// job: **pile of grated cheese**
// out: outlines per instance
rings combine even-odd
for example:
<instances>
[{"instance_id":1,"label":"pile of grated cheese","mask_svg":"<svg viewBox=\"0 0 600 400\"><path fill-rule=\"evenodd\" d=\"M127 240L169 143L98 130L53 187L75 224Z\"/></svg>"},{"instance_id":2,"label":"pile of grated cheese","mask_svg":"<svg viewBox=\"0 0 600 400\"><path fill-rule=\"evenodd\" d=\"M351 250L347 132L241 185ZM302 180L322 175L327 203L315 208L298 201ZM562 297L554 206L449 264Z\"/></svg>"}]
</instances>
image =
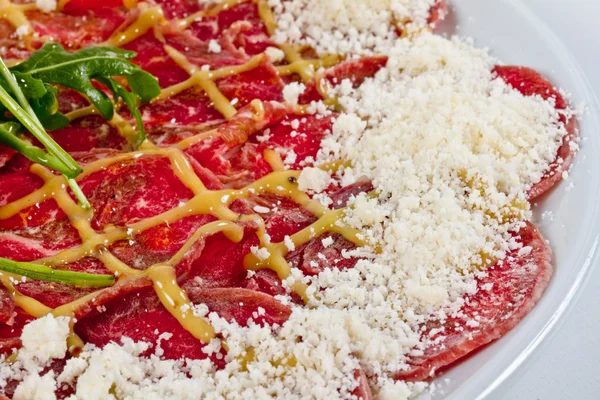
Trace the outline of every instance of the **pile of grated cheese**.
<instances>
[{"instance_id":1,"label":"pile of grated cheese","mask_svg":"<svg viewBox=\"0 0 600 400\"><path fill-rule=\"evenodd\" d=\"M437 2L433 0L273 0L267 0L274 12L277 22L277 30L274 36L275 42L307 45L315 49L320 54L366 54L373 51L382 52L391 47L398 36L398 29L412 31L426 27L430 9Z\"/></svg>"},{"instance_id":2,"label":"pile of grated cheese","mask_svg":"<svg viewBox=\"0 0 600 400\"><path fill-rule=\"evenodd\" d=\"M365 257L351 270L327 269L314 278L304 278L298 269L284 284L289 287L301 279L309 285L309 307L295 306L286 295L277 298L293 307L292 316L280 327L261 327L251 321L247 328L227 321L198 304L198 313L206 316L227 343L227 366L218 372L209 361L162 361L159 349L154 357L139 357L151 344L135 343L128 338L100 349L87 344L80 357L68 360L65 371L57 377L51 372L39 377L39 371L51 358L64 356L65 348L54 346L53 352L40 357L30 336L36 331L57 333L58 340L66 340L68 322L50 317L31 322L23 333L24 350L17 363L0 367L0 387L9 376L26 377L16 390L15 399L35 398L41 387L51 388L77 380L77 399L127 398L144 400L165 398L194 399L202 392L207 399L285 398L290 399L349 399L357 385L355 374L360 367L369 375L372 388L380 399L406 399L424 390L427 384L395 382L390 375L407 367L408 356L420 353L427 345L418 328L433 315L440 319L461 309L465 296L477 292L473 267L504 256L506 250L518 248L508 232L530 217L525 192L539 180L553 158L565 133L553 104L538 97L524 97L490 73L497 60L467 40L442 38L425 32L415 37L397 40L387 53L390 57L387 67L355 89L350 82L341 82L335 92L346 111L336 120L332 134L324 140L317 162L345 159L352 164L333 177L344 186L366 178L372 180L377 191L353 198L345 222L363 231L366 239L382 249L378 252L371 246L344 253ZM240 361L250 347L254 349L254 359L244 369ZM343 31L345 23L332 21L321 28L332 34L332 26ZM308 167L299 181L310 182L316 170ZM222 344L217 338L206 348L207 353L220 350ZM357 17L347 7L348 21ZM363 1L356 5L356 11L369 2ZM369 30L370 20L359 26ZM500 222L496 215L510 216ZM51 394L39 399L54 399Z\"/></svg>"}]
</instances>

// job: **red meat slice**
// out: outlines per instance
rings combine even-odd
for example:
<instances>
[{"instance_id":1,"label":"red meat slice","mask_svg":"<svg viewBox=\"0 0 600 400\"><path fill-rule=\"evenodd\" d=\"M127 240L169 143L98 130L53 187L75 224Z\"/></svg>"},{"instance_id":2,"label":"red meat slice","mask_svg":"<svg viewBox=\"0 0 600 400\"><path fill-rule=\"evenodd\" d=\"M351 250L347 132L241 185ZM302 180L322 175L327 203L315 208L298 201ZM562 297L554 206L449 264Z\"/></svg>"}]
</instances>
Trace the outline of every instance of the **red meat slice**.
<instances>
[{"instance_id":1,"label":"red meat slice","mask_svg":"<svg viewBox=\"0 0 600 400\"><path fill-rule=\"evenodd\" d=\"M448 6L446 0L436 0L435 4L431 7L430 11L430 15L427 22L428 22L429 26L433 29L437 28L444 18L448 15L449 11Z\"/></svg>"},{"instance_id":2,"label":"red meat slice","mask_svg":"<svg viewBox=\"0 0 600 400\"><path fill-rule=\"evenodd\" d=\"M363 177L355 182L354 184L343 187L333 192L329 196L332 201L332 206L335 210L346 206L351 198L351 197L356 196L361 193L367 193L373 191L374 187L371 181Z\"/></svg>"},{"instance_id":3,"label":"red meat slice","mask_svg":"<svg viewBox=\"0 0 600 400\"><path fill-rule=\"evenodd\" d=\"M252 246L258 245L258 240L255 233L255 230L248 227L245 235L242 241L238 243L232 243L224 234L220 233L211 236L205 239L205 245L202 253L193 263L188 274L185 275L185 281L182 286L193 284L194 286L210 288L239 286L247 276L247 272L243 265L243 259L249 253Z\"/></svg>"},{"instance_id":4,"label":"red meat slice","mask_svg":"<svg viewBox=\"0 0 600 400\"><path fill-rule=\"evenodd\" d=\"M52 308L58 307L64 304L69 303L79 298L98 290L97 288L78 288L73 286L60 283L50 282L35 280L27 280L17 285L17 288L23 295L31 297ZM111 274L98 259L91 258L85 258L77 262L64 266L56 267L56 269L97 274Z\"/></svg>"},{"instance_id":5,"label":"red meat slice","mask_svg":"<svg viewBox=\"0 0 600 400\"><path fill-rule=\"evenodd\" d=\"M71 153L72 156L77 162L82 167L93 162L110 157L117 155L119 152L118 150L107 148L95 148L88 151L75 151Z\"/></svg>"},{"instance_id":6,"label":"red meat slice","mask_svg":"<svg viewBox=\"0 0 600 400\"><path fill-rule=\"evenodd\" d=\"M565 113L568 108L568 103L553 85L539 73L531 68L515 66L495 66L494 71L498 77L526 96L533 96L538 95L545 99L553 99L555 103L555 107L561 114L560 120L565 126L567 134L563 139L562 145L558 148L556 159L550 166L541 180L532 187L529 192L529 199L530 201L549 191L553 187L561 181L563 172L568 171L573 161L576 151L576 146L571 146L577 139L578 133L577 120L572 116Z\"/></svg>"},{"instance_id":7,"label":"red meat slice","mask_svg":"<svg viewBox=\"0 0 600 400\"><path fill-rule=\"evenodd\" d=\"M171 359L189 358L194 359L204 359L208 357L201 349L205 346L181 326L177 320L163 307L153 289L149 288L136 293L132 293L115 299L105 304L105 310L100 313L96 312L80 319L75 328L76 333L86 342L102 347L111 342L120 343L122 337L127 337L137 341L152 343L151 351L155 349L155 345L162 334L167 333L173 335L169 340L161 340L161 347L164 352L164 358Z\"/></svg>"},{"instance_id":8,"label":"red meat slice","mask_svg":"<svg viewBox=\"0 0 600 400\"><path fill-rule=\"evenodd\" d=\"M43 368L39 373L40 376L44 376L51 370L56 378L62 372L66 364L66 359L53 359L47 367ZM3 394L0 394L0 400L9 400L14 397L14 393L20 382L19 380L12 377L8 377L6 384L2 389ZM63 399L67 398L74 393L74 386L67 384L60 385L55 392L57 399Z\"/></svg>"},{"instance_id":9,"label":"red meat slice","mask_svg":"<svg viewBox=\"0 0 600 400\"><path fill-rule=\"evenodd\" d=\"M366 78L374 76L377 72L387 64L388 57L384 56L370 56L344 62L333 67L327 70L324 76L334 84L338 84L343 80L348 79L356 86L360 85Z\"/></svg>"},{"instance_id":10,"label":"red meat slice","mask_svg":"<svg viewBox=\"0 0 600 400\"><path fill-rule=\"evenodd\" d=\"M3 18L0 22L0 46L8 49L18 45L19 45L17 36L15 33L16 28L8 21ZM3 59L7 59L16 58L10 55L3 55ZM20 57L15 57L18 59Z\"/></svg>"},{"instance_id":11,"label":"red meat slice","mask_svg":"<svg viewBox=\"0 0 600 400\"><path fill-rule=\"evenodd\" d=\"M414 358L410 361L411 368L396 375L398 379L413 381L425 380L433 375L435 371L454 362L477 348L501 337L518 324L531 310L540 298L549 282L553 272L551 261L551 250L537 228L528 222L515 236L523 246L523 250L512 251L505 260L486 270L486 275L478 280L478 291L463 308L460 316L449 318L442 322L432 322L426 327L423 337L430 339L432 344L424 350L423 354ZM433 329L442 331L429 337Z\"/></svg>"},{"instance_id":12,"label":"red meat slice","mask_svg":"<svg viewBox=\"0 0 600 400\"><path fill-rule=\"evenodd\" d=\"M357 399L362 400L371 400L373 397L372 392L369 385L368 379L366 375L362 369L356 371L354 376L358 383L357 387L352 393Z\"/></svg>"},{"instance_id":13,"label":"red meat slice","mask_svg":"<svg viewBox=\"0 0 600 400\"><path fill-rule=\"evenodd\" d=\"M5 287L0 285L0 323L5 324L11 326L14 321L14 315L15 303L13 298Z\"/></svg>"},{"instance_id":14,"label":"red meat slice","mask_svg":"<svg viewBox=\"0 0 600 400\"><path fill-rule=\"evenodd\" d=\"M140 67L158 78L161 87L167 87L182 82L189 78L189 74L184 70L168 55L164 49L164 43L157 40L153 32L150 31L122 47L123 48L137 52L137 56L132 60Z\"/></svg>"},{"instance_id":15,"label":"red meat slice","mask_svg":"<svg viewBox=\"0 0 600 400\"><path fill-rule=\"evenodd\" d=\"M200 227L216 219L209 215L200 215L182 219L172 223L160 225L149 229L130 239L117 242L110 247L110 251L122 261L131 267L136 269L143 270L152 265L168 261L171 257L177 253L184 244ZM201 238L190 250L185 258L185 266L178 267L178 276L187 271L191 268L187 264L195 261L202 251L204 247L204 242Z\"/></svg>"},{"instance_id":16,"label":"red meat slice","mask_svg":"<svg viewBox=\"0 0 600 400\"><path fill-rule=\"evenodd\" d=\"M12 157L12 156L17 153L12 149L3 145L0 145L0 168L2 168Z\"/></svg>"},{"instance_id":17,"label":"red meat slice","mask_svg":"<svg viewBox=\"0 0 600 400\"><path fill-rule=\"evenodd\" d=\"M274 45L267 33L263 22L259 15L256 3L252 2L243 2L222 11L217 16L205 16L194 21L187 30L200 40L207 41L213 39L217 40L227 36L228 43L227 47L235 48L243 54L249 55L253 55L261 53L268 47ZM171 7L163 3L163 7L166 15L173 15ZM178 9L186 8L190 10L199 10L201 5L193 5L191 3L189 7L183 6ZM176 12L179 17L183 17L184 13L179 10ZM189 11L187 15L194 11Z\"/></svg>"},{"instance_id":18,"label":"red meat slice","mask_svg":"<svg viewBox=\"0 0 600 400\"><path fill-rule=\"evenodd\" d=\"M222 115L211 106L211 102L204 92L197 88L193 88L170 98L143 105L139 108L143 116L145 130L149 138L158 145L171 145L194 135L204 132L213 128L224 121Z\"/></svg>"},{"instance_id":19,"label":"red meat slice","mask_svg":"<svg viewBox=\"0 0 600 400\"><path fill-rule=\"evenodd\" d=\"M215 69L227 66L242 64L249 59L247 55L233 47L228 37L236 36L236 32L228 33L224 31L217 41L221 48L220 52L209 51L210 41L201 40L195 36L188 30L182 31L167 24L163 29L163 32L167 45L171 46L186 56L191 63L199 67L209 65L211 69ZM235 26L228 29L237 29Z\"/></svg>"},{"instance_id":20,"label":"red meat slice","mask_svg":"<svg viewBox=\"0 0 600 400\"><path fill-rule=\"evenodd\" d=\"M275 101L269 101L267 102L261 102L247 105L239 110L232 119L218 128L218 132L225 143L230 146L235 146L244 143L253 134L265 128L275 124L283 120L289 113L293 111L290 107ZM261 119L257 116L261 113Z\"/></svg>"},{"instance_id":21,"label":"red meat slice","mask_svg":"<svg viewBox=\"0 0 600 400\"><path fill-rule=\"evenodd\" d=\"M207 139L187 149L186 154L197 161L199 165L213 172L226 185L237 188L245 186L272 171L269 165L264 161L263 154L264 150L270 146L266 143L258 144L256 139L247 140L251 136L268 127L273 127L274 131L278 125L288 114L289 110L287 106L276 102L263 102L264 120L256 120L255 113L260 111L253 104L243 107L231 120L217 128L221 136ZM286 145L301 152L307 150L302 148L300 144L305 142L306 136L301 136L296 139L290 138ZM289 135L293 130L290 126L281 129L282 136ZM314 155L318 149L318 143L316 141ZM281 137L281 142L286 141Z\"/></svg>"},{"instance_id":22,"label":"red meat slice","mask_svg":"<svg viewBox=\"0 0 600 400\"><path fill-rule=\"evenodd\" d=\"M201 350L205 345L183 329L177 321L162 305L153 290L147 289L114 300L105 304L106 310L100 313L94 313L80 319L75 328L76 332L87 342L102 346L110 342L120 342L122 337L128 337L136 341L148 342L154 345L162 334L169 333L173 335L170 339L161 341L161 347L164 352L164 358L171 359L189 358L194 359L204 359L208 356ZM193 302L206 304L210 311L217 311L223 318L234 319L243 326L251 318L259 323L281 324L289 317L291 310L268 295L238 288L226 288L210 289L188 286L188 294ZM224 362L217 360L213 360L220 366ZM245 303L244 307L240 307L240 302ZM257 318L252 314L256 312ZM264 311L259 310L260 306Z\"/></svg>"},{"instance_id":23,"label":"red meat slice","mask_svg":"<svg viewBox=\"0 0 600 400\"><path fill-rule=\"evenodd\" d=\"M269 131L268 139L260 143L258 149L259 153L262 154L266 148L283 150L284 154L281 158L286 159L286 154L292 152L295 154L295 162L288 164L290 168L298 170L304 166L312 164L311 160L315 159L320 148L320 143L331 131L335 117L334 113L330 116L324 117L317 115L308 115L302 116L290 115L282 122L271 127ZM258 134L253 137L251 141L257 141L256 136L262 136ZM294 121L297 121L298 127L294 128Z\"/></svg>"},{"instance_id":24,"label":"red meat slice","mask_svg":"<svg viewBox=\"0 0 600 400\"><path fill-rule=\"evenodd\" d=\"M198 11L202 9L203 2L200 2L196 0L155 0L155 3L159 4L163 10L165 16L168 20L179 18L183 18Z\"/></svg>"},{"instance_id":25,"label":"red meat slice","mask_svg":"<svg viewBox=\"0 0 600 400\"><path fill-rule=\"evenodd\" d=\"M12 322L10 325L0 322L0 354L10 354L14 349L18 349L21 345L20 335L21 335L23 327L28 323L34 319L19 308L15 308L14 317Z\"/></svg>"},{"instance_id":26,"label":"red meat slice","mask_svg":"<svg viewBox=\"0 0 600 400\"><path fill-rule=\"evenodd\" d=\"M230 100L237 99L236 105L244 106L256 99L263 101L267 101L271 100L279 102L283 102L283 97L282 93L284 85L277 71L269 62L265 56L258 67L246 72L218 80L217 85L222 93Z\"/></svg>"},{"instance_id":27,"label":"red meat slice","mask_svg":"<svg viewBox=\"0 0 600 400\"><path fill-rule=\"evenodd\" d=\"M16 155L4 168L0 168L0 182L3 182L0 186L0 207L27 195L41 187L43 183L42 179L35 175L29 172L28 167L32 164L21 155Z\"/></svg>"},{"instance_id":28,"label":"red meat slice","mask_svg":"<svg viewBox=\"0 0 600 400\"><path fill-rule=\"evenodd\" d=\"M88 99L77 91L67 88L59 87L58 100L58 109L63 113L67 113L87 106L91 104Z\"/></svg>"},{"instance_id":29,"label":"red meat slice","mask_svg":"<svg viewBox=\"0 0 600 400\"><path fill-rule=\"evenodd\" d=\"M131 279L120 282L110 287L97 292L93 297L86 302L78 305L74 312L74 317L79 320L91 314L94 315L104 311L104 304L121 299L132 293L136 293L146 289L152 286L152 282L149 278L145 278Z\"/></svg>"},{"instance_id":30,"label":"red meat slice","mask_svg":"<svg viewBox=\"0 0 600 400\"><path fill-rule=\"evenodd\" d=\"M188 148L185 153L202 167L218 178L221 183L231 188L240 188L249 184L254 181L256 176L262 176L272 171L269 166L263 159L263 155L258 152L256 143L246 143L241 146L227 146L220 137L214 137Z\"/></svg>"},{"instance_id":31,"label":"red meat slice","mask_svg":"<svg viewBox=\"0 0 600 400\"><path fill-rule=\"evenodd\" d=\"M256 271L254 275L248 278L239 285L242 287L253 291L265 293L272 296L280 295L284 295L287 293L285 289L282 285L281 281L274 271L267 269Z\"/></svg>"},{"instance_id":32,"label":"red meat slice","mask_svg":"<svg viewBox=\"0 0 600 400\"><path fill-rule=\"evenodd\" d=\"M331 85L335 86L339 84L345 79L349 79L355 87L359 86L366 78L372 77L382 68L387 64L388 57L384 56L369 56L343 62L333 67L327 69L323 77L328 80ZM307 104L313 101L318 101L323 99L318 91L316 85L316 80L307 82L305 92L300 96L299 101L302 104Z\"/></svg>"},{"instance_id":33,"label":"red meat slice","mask_svg":"<svg viewBox=\"0 0 600 400\"><path fill-rule=\"evenodd\" d=\"M0 257L10 258L17 261L28 261L54 255L62 250L76 246L81 243L78 233L71 225L67 217L54 200L48 200L38 205L27 208L12 217L0 221Z\"/></svg>"},{"instance_id":34,"label":"red meat slice","mask_svg":"<svg viewBox=\"0 0 600 400\"><path fill-rule=\"evenodd\" d=\"M87 10L103 8L115 7L119 7L123 6L123 0L69 0L66 4L63 10L66 12L81 12Z\"/></svg>"},{"instance_id":35,"label":"red meat slice","mask_svg":"<svg viewBox=\"0 0 600 400\"><path fill-rule=\"evenodd\" d=\"M269 235L272 242L283 242L286 235L291 235L306 227L318 219L313 214L288 198L266 194L259 196L253 197L247 201L246 207L248 211L245 213L256 213L253 208L256 206L266 207L270 211L260 214L265 222L266 231ZM244 212L236 208L236 203L231 208L237 212Z\"/></svg>"},{"instance_id":36,"label":"red meat slice","mask_svg":"<svg viewBox=\"0 0 600 400\"><path fill-rule=\"evenodd\" d=\"M152 286L152 281L147 278L139 278L120 281L108 288L103 289L83 288L78 288L58 283L33 280L28 280L23 283L19 283L17 287L22 294L31 297L52 308L58 307L76 300L88 294L95 293L92 297L85 302L78 305L74 312L75 318L80 319L91 313L97 313L101 311L104 304L133 292L137 292L141 290ZM90 258L85 259L61 268L79 272L85 272L99 274L111 274L100 261ZM17 316L14 328L20 332L21 326L17 325L20 321L18 315ZM16 309L17 313L22 313L22 309ZM2 331L0 328L0 338L2 338Z\"/></svg>"},{"instance_id":37,"label":"red meat slice","mask_svg":"<svg viewBox=\"0 0 600 400\"><path fill-rule=\"evenodd\" d=\"M343 252L356 248L355 243L350 242L337 233L332 235L324 235L298 247L287 255L286 259L291 266L301 269L305 275L315 276L327 268L345 269L352 268L356 265L358 258L345 256ZM334 242L327 246L323 245L323 240L330 237Z\"/></svg>"},{"instance_id":38,"label":"red meat slice","mask_svg":"<svg viewBox=\"0 0 600 400\"><path fill-rule=\"evenodd\" d=\"M52 38L52 41L62 44L66 48L73 49L77 49L98 44L108 39L115 30L125 21L126 13L124 9L116 8L86 9L72 10L70 14L62 13L46 13L36 10L27 13L27 16L36 34L41 38ZM36 46L41 46L46 40L40 40L35 43Z\"/></svg>"},{"instance_id":39,"label":"red meat slice","mask_svg":"<svg viewBox=\"0 0 600 400\"><path fill-rule=\"evenodd\" d=\"M99 229L109 224L124 224L137 220L151 217L176 207L179 203L189 200L192 196L191 192L176 176L171 167L168 158L150 156L132 159L113 164L102 170L86 177L79 183L94 210L92 225L95 229Z\"/></svg>"},{"instance_id":40,"label":"red meat slice","mask_svg":"<svg viewBox=\"0 0 600 400\"><path fill-rule=\"evenodd\" d=\"M196 304L205 304L211 312L216 312L221 317L230 321L235 321L245 327L250 320L261 325L281 325L288 319L291 314L291 308L278 301L270 295L242 288L204 288L193 284L185 285L185 289L191 301Z\"/></svg>"},{"instance_id":41,"label":"red meat slice","mask_svg":"<svg viewBox=\"0 0 600 400\"><path fill-rule=\"evenodd\" d=\"M117 130L109 125L101 116L89 116L89 117L78 119L65 128L51 132L51 137L65 150L70 153L75 152L89 151L98 148L108 148L120 150L124 150L127 145L126 140L118 134Z\"/></svg>"},{"instance_id":42,"label":"red meat slice","mask_svg":"<svg viewBox=\"0 0 600 400\"><path fill-rule=\"evenodd\" d=\"M260 17L258 11L258 5L254 2L246 2L230 8L219 13L217 17L219 28L222 30L238 22L242 21L246 23L246 28L240 31L238 35L232 40L234 46L239 49L243 49L246 54L251 55L258 54L265 51L267 47L274 45L267 33L264 23Z\"/></svg>"},{"instance_id":43,"label":"red meat slice","mask_svg":"<svg viewBox=\"0 0 600 400\"><path fill-rule=\"evenodd\" d=\"M231 140L235 144L227 145L222 138L212 138L189 148L186 153L201 165L216 174L223 183L236 188L245 186L271 172L271 168L264 159L263 154L266 149L273 149L282 153L282 158L286 159L286 154L294 153L296 160L288 166L299 170L302 166L312 164L311 160L317 155L322 140L330 130L333 122L333 117L323 117L315 115L296 116L292 114L286 114L285 106L274 102L264 102L263 106L267 115L267 121L260 124L253 120L252 105L247 106L238 112L232 120L218 128L222 134ZM241 146L234 145L243 140L248 140ZM293 125L296 119L299 126L294 130ZM238 131L238 126L245 128L243 132Z\"/></svg>"}]
</instances>

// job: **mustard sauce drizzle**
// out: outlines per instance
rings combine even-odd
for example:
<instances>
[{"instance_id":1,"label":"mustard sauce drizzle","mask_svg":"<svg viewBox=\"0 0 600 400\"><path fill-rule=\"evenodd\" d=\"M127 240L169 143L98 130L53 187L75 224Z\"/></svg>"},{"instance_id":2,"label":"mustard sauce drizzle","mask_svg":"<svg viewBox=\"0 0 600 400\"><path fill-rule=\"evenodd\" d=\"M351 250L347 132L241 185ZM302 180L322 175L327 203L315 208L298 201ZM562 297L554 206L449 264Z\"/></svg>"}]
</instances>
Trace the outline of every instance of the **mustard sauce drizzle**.
<instances>
[{"instance_id":1,"label":"mustard sauce drizzle","mask_svg":"<svg viewBox=\"0 0 600 400\"><path fill-rule=\"evenodd\" d=\"M27 33L31 33L32 29L28 19L24 12L36 9L35 3L23 4L14 4L9 1L11 0L0 0L0 19L6 20L12 24L14 28L18 29L24 25L27 29Z\"/></svg>"},{"instance_id":2,"label":"mustard sauce drizzle","mask_svg":"<svg viewBox=\"0 0 600 400\"><path fill-rule=\"evenodd\" d=\"M136 20L124 30L122 31L117 30L110 38L100 45L116 47L120 47L125 45L143 35L158 24L164 23L165 19L161 6L150 7L147 3L141 3L137 5L140 14Z\"/></svg>"}]
</instances>

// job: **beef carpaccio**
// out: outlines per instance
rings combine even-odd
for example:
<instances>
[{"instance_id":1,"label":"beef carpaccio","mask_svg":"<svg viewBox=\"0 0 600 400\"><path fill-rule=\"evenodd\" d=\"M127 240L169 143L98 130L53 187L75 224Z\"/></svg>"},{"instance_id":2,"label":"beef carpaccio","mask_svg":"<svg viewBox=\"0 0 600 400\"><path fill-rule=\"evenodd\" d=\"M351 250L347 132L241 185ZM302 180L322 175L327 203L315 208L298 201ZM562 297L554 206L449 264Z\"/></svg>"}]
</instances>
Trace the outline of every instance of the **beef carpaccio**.
<instances>
[{"instance_id":1,"label":"beef carpaccio","mask_svg":"<svg viewBox=\"0 0 600 400\"><path fill-rule=\"evenodd\" d=\"M138 356L211 361L215 373L233 361L226 345L207 351L212 339L228 340L209 323L208 312L243 326L267 326L276 334L297 307L310 307L312 293L304 281L289 279L299 272L311 278L331 269L354 269L362 257L351 252L366 244L361 231L341 222L347 205L360 194L377 192L377 185L365 179L343 184L335 178L320 189L332 200L325 206L299 185L303 168L312 166L343 107L324 94L325 87L333 88L347 79L355 88L387 65L386 55L346 58L342 55L319 56L309 49L279 44L271 38L277 23L267 1L238 1L157 0L153 2L76 0L59 1L60 10L47 12L31 4L0 0L0 40L5 60L16 63L50 40L70 50L99 45L116 46L137 52L134 62L158 78L162 91L158 98L140 107L148 140L134 150L125 131L132 128L133 118L123 107L118 120L105 121L90 108L86 98L67 88L60 88L60 109L72 119L70 126L50 134L85 169L78 181L93 210L80 209L61 177L0 144L0 258L41 263L62 270L116 275L114 286L100 289L3 276L0 292L0 351L7 356L20 348L23 328L31 321L49 314L71 318L67 360L78 356L83 343L101 348L126 338L151 344ZM520 244L475 279L475 285L488 288L466 295L461 312L442 320L435 318L412 327L430 343L409 354L389 377L402 382L427 381L440 369L508 332L534 307L552 276L551 251L537 229L528 222L511 235ZM524 95L551 99L558 111L569 107L559 92L537 72L523 67L498 66L493 73ZM529 200L542 195L559 181L574 157L575 120L564 116L560 121L568 132L543 177L529 190ZM379 373L357 354L357 363L338 390L342 396L367 399L382 389L376 381ZM59 398L84 395L75 377L50 387ZM24 376L2 376L2 391L7 397L25 398L18 388ZM430 10L429 29L446 15L446 3L437 0ZM58 358L38 373L60 375L67 361ZM14 15L22 17L30 31L24 37ZM289 88L306 87L290 102ZM291 394L319 398L319 393L302 393L301 387ZM320 99L331 108L327 113L318 112ZM122 394L109 387L106 396L121 398ZM334 173L338 164L322 168Z\"/></svg>"}]
</instances>

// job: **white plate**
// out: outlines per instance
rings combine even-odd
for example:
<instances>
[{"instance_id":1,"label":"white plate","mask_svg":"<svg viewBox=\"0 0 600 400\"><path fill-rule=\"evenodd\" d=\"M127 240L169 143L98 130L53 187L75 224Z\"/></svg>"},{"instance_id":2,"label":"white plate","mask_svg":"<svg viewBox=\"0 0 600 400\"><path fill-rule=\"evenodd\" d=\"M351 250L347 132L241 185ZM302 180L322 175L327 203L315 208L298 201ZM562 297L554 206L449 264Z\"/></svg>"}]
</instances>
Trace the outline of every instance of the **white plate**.
<instances>
[{"instance_id":1,"label":"white plate","mask_svg":"<svg viewBox=\"0 0 600 400\"><path fill-rule=\"evenodd\" d=\"M584 141L568 180L564 181L536 205L534 221L549 241L554 252L555 274L543 297L531 313L514 329L505 336L453 368L436 382L437 389L434 394L427 393L420 397L426 399L482 399L494 392L500 399L505 388L497 389L531 354L548 335L569 307L593 265L597 264L600 254L598 247L600 240L600 204L596 201L600 188L600 137L593 133L600 132L600 120L598 103L581 69L560 39L519 0L451 0L452 12L441 30L475 38L477 46L491 48L493 53L506 63L533 67L558 86L567 89L572 95L571 104L588 104L588 112L579 120ZM543 211L551 211L553 218L542 218ZM562 5L567 7L571 2L563 1Z\"/></svg>"}]
</instances>

